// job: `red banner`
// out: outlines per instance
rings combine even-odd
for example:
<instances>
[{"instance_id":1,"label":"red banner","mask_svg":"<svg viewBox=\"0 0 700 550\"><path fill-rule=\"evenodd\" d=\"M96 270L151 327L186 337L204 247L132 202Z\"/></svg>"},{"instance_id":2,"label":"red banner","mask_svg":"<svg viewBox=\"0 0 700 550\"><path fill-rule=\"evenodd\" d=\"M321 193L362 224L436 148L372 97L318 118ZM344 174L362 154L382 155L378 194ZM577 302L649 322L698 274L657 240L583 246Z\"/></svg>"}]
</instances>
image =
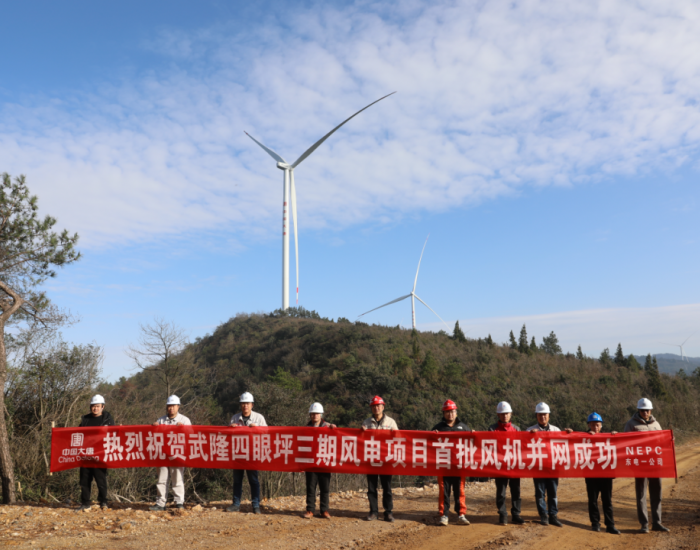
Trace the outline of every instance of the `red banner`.
<instances>
[{"instance_id":1,"label":"red banner","mask_svg":"<svg viewBox=\"0 0 700 550\"><path fill-rule=\"evenodd\" d=\"M568 435L563 432L500 432L440 433L421 431L362 430L297 427L238 428L207 426L140 426L77 428L54 428L52 434L51 472L80 467L120 468L143 467L174 467L242 469L299 472L304 471L329 471L338 473L437 476L536 478L544 477L636 477L673 478L677 476L672 431L591 435L579 432Z\"/></svg>"}]
</instances>

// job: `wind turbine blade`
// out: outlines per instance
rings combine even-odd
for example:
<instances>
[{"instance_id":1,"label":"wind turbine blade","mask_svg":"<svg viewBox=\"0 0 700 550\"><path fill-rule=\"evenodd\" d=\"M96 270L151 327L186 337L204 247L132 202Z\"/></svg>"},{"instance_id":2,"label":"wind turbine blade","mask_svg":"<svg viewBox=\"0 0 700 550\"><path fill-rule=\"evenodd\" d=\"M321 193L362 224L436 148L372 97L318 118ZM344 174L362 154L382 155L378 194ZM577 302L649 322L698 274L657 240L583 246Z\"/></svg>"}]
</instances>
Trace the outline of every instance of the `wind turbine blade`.
<instances>
[{"instance_id":1,"label":"wind turbine blade","mask_svg":"<svg viewBox=\"0 0 700 550\"><path fill-rule=\"evenodd\" d=\"M697 333L694 333L686 339L681 345L685 345L686 342L696 334Z\"/></svg>"},{"instance_id":2,"label":"wind turbine blade","mask_svg":"<svg viewBox=\"0 0 700 550\"><path fill-rule=\"evenodd\" d=\"M336 131L346 123L359 114L373 105L397 92L393 92L371 103L345 120L320 139L309 148L292 164L292 168L295 168L317 149L318 147Z\"/></svg>"},{"instance_id":3,"label":"wind turbine blade","mask_svg":"<svg viewBox=\"0 0 700 550\"><path fill-rule=\"evenodd\" d=\"M263 149L274 159L278 162L282 163L287 164L285 160L279 155L275 152L261 143L246 132L243 132L249 137Z\"/></svg>"},{"instance_id":4,"label":"wind turbine blade","mask_svg":"<svg viewBox=\"0 0 700 550\"><path fill-rule=\"evenodd\" d=\"M416 295L414 293L415 298L417 299L424 305L440 319L443 323L449 330L449 326L447 324L431 307Z\"/></svg>"},{"instance_id":5,"label":"wind turbine blade","mask_svg":"<svg viewBox=\"0 0 700 550\"><path fill-rule=\"evenodd\" d=\"M294 229L295 249L296 280L296 303L298 306L299 292L299 264L298 243L298 239L296 197L296 193L294 179L294 174L293 170L290 170L291 182L291 201L292 217Z\"/></svg>"},{"instance_id":6,"label":"wind turbine blade","mask_svg":"<svg viewBox=\"0 0 700 550\"><path fill-rule=\"evenodd\" d=\"M413 291L414 293L417 284L417 280L420 267L425 248L427 245L429 235L428 235L424 244L419 261L414 282Z\"/></svg>"},{"instance_id":7,"label":"wind turbine blade","mask_svg":"<svg viewBox=\"0 0 700 550\"><path fill-rule=\"evenodd\" d=\"M667 345L675 347L681 347L677 344L669 344L671 343L658 342L664 345Z\"/></svg>"},{"instance_id":8,"label":"wind turbine blade","mask_svg":"<svg viewBox=\"0 0 700 550\"><path fill-rule=\"evenodd\" d=\"M358 318L376 310L377 310L392 304L403 300L410 297L412 295L410 294L409 294L396 299L378 307L368 311L358 316Z\"/></svg>"}]
</instances>

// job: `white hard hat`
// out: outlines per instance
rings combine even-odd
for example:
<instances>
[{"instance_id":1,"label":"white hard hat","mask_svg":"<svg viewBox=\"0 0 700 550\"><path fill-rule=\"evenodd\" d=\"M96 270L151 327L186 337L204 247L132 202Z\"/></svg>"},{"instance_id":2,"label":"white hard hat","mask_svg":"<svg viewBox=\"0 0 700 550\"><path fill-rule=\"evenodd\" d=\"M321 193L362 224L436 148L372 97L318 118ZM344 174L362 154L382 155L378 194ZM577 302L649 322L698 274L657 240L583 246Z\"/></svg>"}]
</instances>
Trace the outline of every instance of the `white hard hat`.
<instances>
[{"instance_id":1,"label":"white hard hat","mask_svg":"<svg viewBox=\"0 0 700 550\"><path fill-rule=\"evenodd\" d=\"M311 405L309 410L309 414L316 413L324 414L324 411L323 407L320 403L316 402Z\"/></svg>"},{"instance_id":2,"label":"white hard hat","mask_svg":"<svg viewBox=\"0 0 700 550\"><path fill-rule=\"evenodd\" d=\"M653 408L652 403L649 399L645 398L641 398L638 402L637 405L637 409L644 410L652 410Z\"/></svg>"},{"instance_id":3,"label":"white hard hat","mask_svg":"<svg viewBox=\"0 0 700 550\"><path fill-rule=\"evenodd\" d=\"M535 413L544 413L548 414L550 413L550 409L548 405L545 402L541 402L537 404Z\"/></svg>"},{"instance_id":4,"label":"white hard hat","mask_svg":"<svg viewBox=\"0 0 700 550\"><path fill-rule=\"evenodd\" d=\"M244 392L240 397L240 402L243 403L254 403L254 399L252 394L248 392Z\"/></svg>"},{"instance_id":5,"label":"white hard hat","mask_svg":"<svg viewBox=\"0 0 700 550\"><path fill-rule=\"evenodd\" d=\"M509 403L504 401L497 404L497 414L512 413L512 409Z\"/></svg>"},{"instance_id":6,"label":"white hard hat","mask_svg":"<svg viewBox=\"0 0 700 550\"><path fill-rule=\"evenodd\" d=\"M180 405L181 403L179 397L175 395L171 395L167 400L166 405Z\"/></svg>"},{"instance_id":7,"label":"white hard hat","mask_svg":"<svg viewBox=\"0 0 700 550\"><path fill-rule=\"evenodd\" d=\"M91 400L90 405L101 404L105 405L105 400L103 396L98 394L94 396L93 396Z\"/></svg>"}]
</instances>

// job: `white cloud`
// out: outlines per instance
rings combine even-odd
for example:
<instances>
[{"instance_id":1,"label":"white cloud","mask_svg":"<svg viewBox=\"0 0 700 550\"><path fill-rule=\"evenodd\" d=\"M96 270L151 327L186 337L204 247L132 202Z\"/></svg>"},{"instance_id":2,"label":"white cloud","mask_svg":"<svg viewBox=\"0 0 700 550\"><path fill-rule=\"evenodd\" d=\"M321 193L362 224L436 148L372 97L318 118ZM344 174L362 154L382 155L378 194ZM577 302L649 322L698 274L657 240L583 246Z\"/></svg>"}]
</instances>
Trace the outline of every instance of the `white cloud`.
<instances>
[{"instance_id":1,"label":"white cloud","mask_svg":"<svg viewBox=\"0 0 700 550\"><path fill-rule=\"evenodd\" d=\"M525 186L568 185L651 169L672 170L682 163L696 163L700 132L700 5L691 1L644 2L640 1L531 2L402 2L378 8L364 2L344 8L322 5L296 14L281 28L270 18L245 35L229 36L224 25L185 35L172 29L148 41L148 50L171 53L168 63L131 81L101 85L99 93L5 105L0 112L0 170L26 174L42 205L71 230L78 230L89 247L203 230L233 230L261 236L275 235L279 229L281 174L261 150L242 133L247 130L290 161L351 112L392 90L400 92L353 120L296 170L301 228L341 228L368 221L391 221L404 214L423 210L438 211L510 194Z\"/></svg>"},{"instance_id":2,"label":"white cloud","mask_svg":"<svg viewBox=\"0 0 700 550\"><path fill-rule=\"evenodd\" d=\"M700 356L700 338L698 322L700 318L700 304L670 306L638 308L618 308L561 312L537 315L473 319L459 319L460 325L464 331L470 330L468 336L472 338L485 337L490 333L496 342L507 342L511 329L517 340L522 324L526 325L529 337L535 336L539 345L544 337L554 330L564 351L575 353L579 344L586 355L597 358L605 347L613 354L619 342L626 354L671 353L679 354L679 349L661 344L665 342L680 344L695 332L684 347L684 353L688 356ZM430 323L421 326L434 332L444 328L444 324Z\"/></svg>"}]
</instances>

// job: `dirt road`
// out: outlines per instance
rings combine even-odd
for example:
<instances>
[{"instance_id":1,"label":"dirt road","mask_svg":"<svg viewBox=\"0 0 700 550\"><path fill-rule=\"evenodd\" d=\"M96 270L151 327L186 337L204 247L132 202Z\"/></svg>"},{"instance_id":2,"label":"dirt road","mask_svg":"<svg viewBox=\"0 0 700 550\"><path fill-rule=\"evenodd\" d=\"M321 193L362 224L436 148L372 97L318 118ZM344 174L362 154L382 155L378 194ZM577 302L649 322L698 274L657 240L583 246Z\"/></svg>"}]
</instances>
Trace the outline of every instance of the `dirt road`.
<instances>
[{"instance_id":1,"label":"dirt road","mask_svg":"<svg viewBox=\"0 0 700 550\"><path fill-rule=\"evenodd\" d=\"M85 547L115 549L225 548L290 550L336 548L380 548L384 550L434 549L438 550L516 548L531 548L559 550L586 548L605 549L683 549L700 548L700 443L678 448L677 457L679 481L664 480L663 523L671 529L671 534L653 533L642 535L637 522L633 479L616 480L613 493L616 523L623 533L619 536L591 532L589 524L584 480L562 480L559 489L560 518L565 527L544 527L538 524L531 479L523 481L523 517L530 521L522 526L498 526L495 510L495 489L492 483L470 484L467 491L469 526L457 526L453 520L447 528L437 525L436 505L437 491L435 487L424 489L397 489L395 499L396 523L366 522L367 497L359 493L333 494L331 501L332 520L300 518L304 506L302 497L288 497L265 503L262 516L245 513L226 513L222 510L230 503L214 503L206 507L190 507L184 512L150 513L145 506L124 507L102 512L96 509L79 513L64 507L40 506L0 506L0 547L34 548L68 548Z\"/></svg>"}]
</instances>

